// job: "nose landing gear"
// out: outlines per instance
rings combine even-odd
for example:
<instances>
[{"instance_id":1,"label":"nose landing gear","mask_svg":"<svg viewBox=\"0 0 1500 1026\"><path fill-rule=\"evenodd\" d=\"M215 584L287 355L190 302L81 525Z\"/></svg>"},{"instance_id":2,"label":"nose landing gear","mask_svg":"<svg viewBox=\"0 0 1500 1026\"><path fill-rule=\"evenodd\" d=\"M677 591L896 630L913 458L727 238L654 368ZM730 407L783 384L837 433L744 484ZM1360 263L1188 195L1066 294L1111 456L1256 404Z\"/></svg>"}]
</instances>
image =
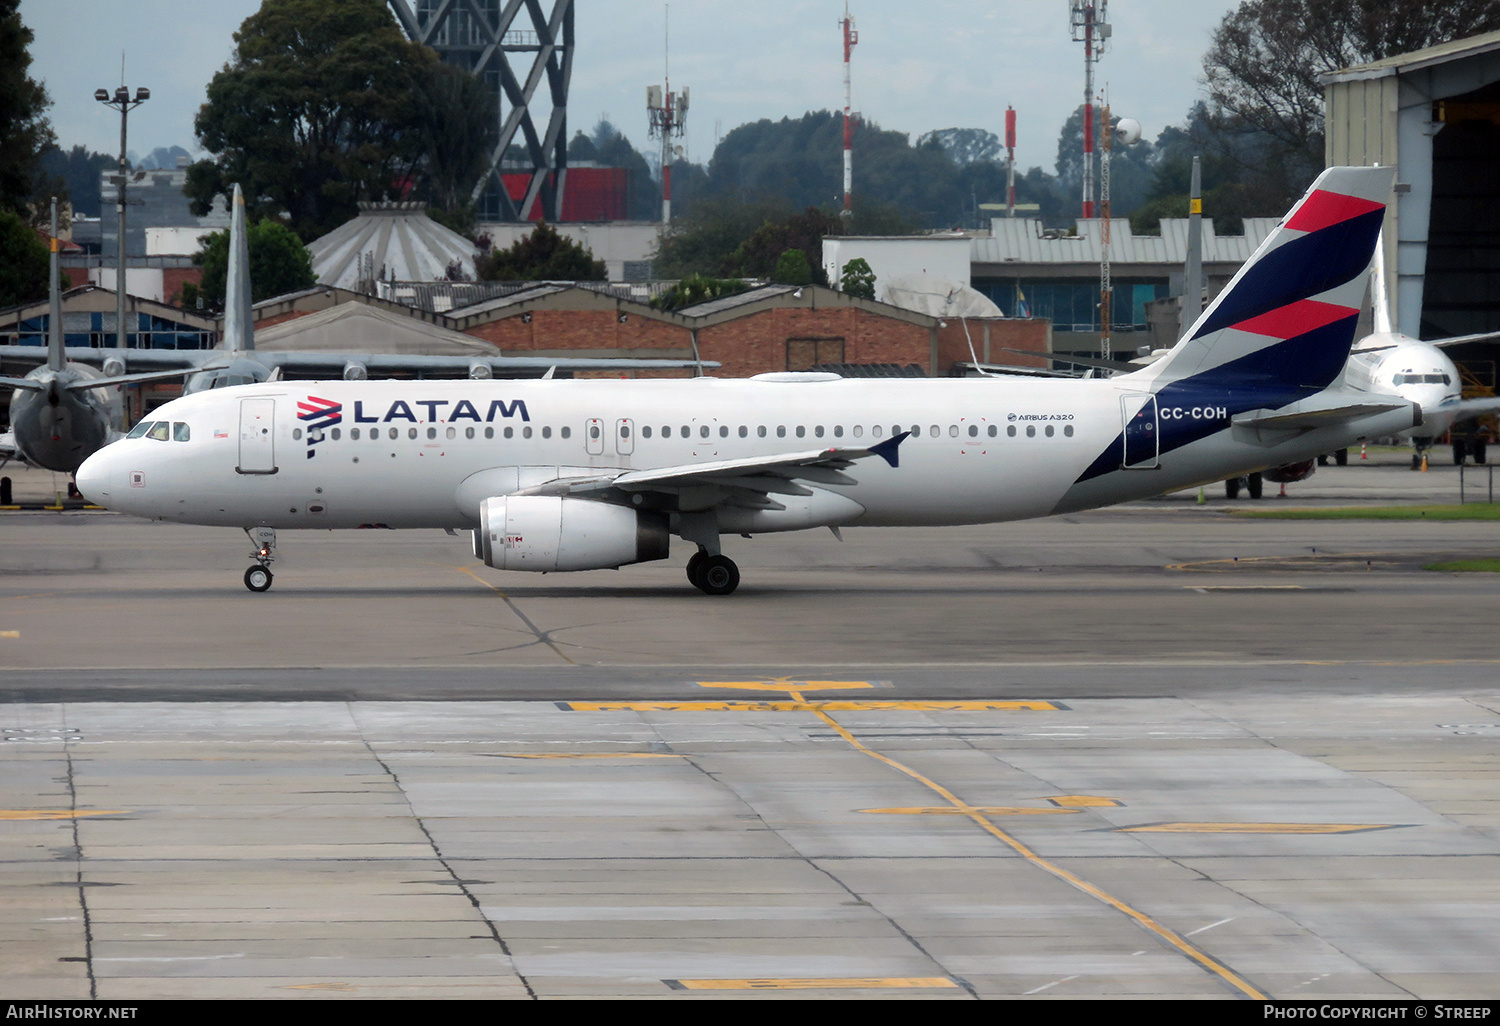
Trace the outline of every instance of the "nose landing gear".
<instances>
[{"instance_id":1,"label":"nose landing gear","mask_svg":"<svg viewBox=\"0 0 1500 1026\"><path fill-rule=\"evenodd\" d=\"M254 547L251 557L255 564L247 569L243 577L245 585L250 591L258 593L268 591L274 579L269 567L274 560L273 554L276 542L275 528L244 528Z\"/></svg>"}]
</instances>

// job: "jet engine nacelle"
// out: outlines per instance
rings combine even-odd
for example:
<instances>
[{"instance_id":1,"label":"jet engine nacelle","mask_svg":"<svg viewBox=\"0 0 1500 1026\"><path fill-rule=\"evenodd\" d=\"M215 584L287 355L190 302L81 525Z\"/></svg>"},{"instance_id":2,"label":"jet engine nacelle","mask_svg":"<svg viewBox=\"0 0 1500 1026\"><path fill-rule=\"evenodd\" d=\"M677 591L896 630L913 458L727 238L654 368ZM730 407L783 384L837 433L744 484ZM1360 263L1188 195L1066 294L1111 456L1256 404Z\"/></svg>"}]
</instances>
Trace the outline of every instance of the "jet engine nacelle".
<instances>
[{"instance_id":1,"label":"jet engine nacelle","mask_svg":"<svg viewBox=\"0 0 1500 1026\"><path fill-rule=\"evenodd\" d=\"M346 381L363 381L368 379L368 370L365 364L355 361L348 361L344 366L342 372L342 378Z\"/></svg>"},{"instance_id":2,"label":"jet engine nacelle","mask_svg":"<svg viewBox=\"0 0 1500 1026\"><path fill-rule=\"evenodd\" d=\"M480 506L480 526L474 533L474 555L495 569L544 572L601 569L666 558L670 547L666 516L585 499L550 496L510 496L489 497Z\"/></svg>"}]
</instances>

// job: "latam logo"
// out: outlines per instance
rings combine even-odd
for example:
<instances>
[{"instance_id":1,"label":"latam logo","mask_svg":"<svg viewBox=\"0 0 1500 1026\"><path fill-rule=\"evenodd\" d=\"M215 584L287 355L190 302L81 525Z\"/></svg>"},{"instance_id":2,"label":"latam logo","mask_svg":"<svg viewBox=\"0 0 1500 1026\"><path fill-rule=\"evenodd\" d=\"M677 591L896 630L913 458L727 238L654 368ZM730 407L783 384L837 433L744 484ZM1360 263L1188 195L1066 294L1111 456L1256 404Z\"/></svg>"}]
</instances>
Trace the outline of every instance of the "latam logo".
<instances>
[{"instance_id":1,"label":"latam logo","mask_svg":"<svg viewBox=\"0 0 1500 1026\"><path fill-rule=\"evenodd\" d=\"M490 402L486 413L482 417L476 405L465 398L456 402L449 400L416 400L410 403L400 400L391 403L383 415L366 411L362 401L355 401L353 417L354 423L386 423L396 421L406 421L414 424L424 422L413 410L411 406L424 407L426 412L425 422L432 423L442 421L453 422L464 420L475 422L492 422L498 417L507 419L517 417L524 422L530 422L529 413L523 400L495 400Z\"/></svg>"},{"instance_id":2,"label":"latam logo","mask_svg":"<svg viewBox=\"0 0 1500 1026\"><path fill-rule=\"evenodd\" d=\"M316 453L316 445L325 439L324 431L328 428L343 422L342 404L336 401L309 395L306 400L298 402L298 419L306 425L307 451L307 458L312 459Z\"/></svg>"}]
</instances>

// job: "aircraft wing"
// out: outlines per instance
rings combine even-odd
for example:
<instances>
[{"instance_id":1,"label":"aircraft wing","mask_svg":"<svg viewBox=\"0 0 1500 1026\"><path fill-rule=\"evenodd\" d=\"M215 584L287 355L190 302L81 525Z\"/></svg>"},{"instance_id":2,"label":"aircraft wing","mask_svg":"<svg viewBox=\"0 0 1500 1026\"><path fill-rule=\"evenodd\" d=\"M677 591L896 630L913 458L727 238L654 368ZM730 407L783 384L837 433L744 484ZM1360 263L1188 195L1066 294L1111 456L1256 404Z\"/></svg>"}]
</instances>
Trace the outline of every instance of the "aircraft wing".
<instances>
[{"instance_id":1,"label":"aircraft wing","mask_svg":"<svg viewBox=\"0 0 1500 1026\"><path fill-rule=\"evenodd\" d=\"M357 364L376 377L397 373L446 372L467 376L474 366L486 367L494 376L509 376L518 371L539 375L551 368L562 370L622 370L716 368L721 365L710 361L655 359L491 356L483 355L411 355L329 352L292 352L256 350L253 357L266 364L300 376L341 377L349 364Z\"/></svg>"},{"instance_id":2,"label":"aircraft wing","mask_svg":"<svg viewBox=\"0 0 1500 1026\"><path fill-rule=\"evenodd\" d=\"M568 371L605 370L717 369L720 363L696 360L509 356L476 354L472 356L405 355L349 352L291 352L256 350L242 355L271 367L281 367L283 372L311 378L341 378L347 365L358 364L376 376L444 371L467 376L474 365L486 366L495 376L508 376L520 371L539 376L551 368ZM226 350L157 350L75 347L65 349L66 361L97 366L116 358L133 370L149 371L174 369L205 370L235 359L236 353ZM0 364L29 368L46 362L46 347L9 345L0 347Z\"/></svg>"},{"instance_id":3,"label":"aircraft wing","mask_svg":"<svg viewBox=\"0 0 1500 1026\"><path fill-rule=\"evenodd\" d=\"M1428 344L1440 347L1446 347L1459 345L1471 342L1488 341L1500 338L1500 331L1494 331L1434 340L1430 340Z\"/></svg>"},{"instance_id":4,"label":"aircraft wing","mask_svg":"<svg viewBox=\"0 0 1500 1026\"><path fill-rule=\"evenodd\" d=\"M1457 420L1463 420L1488 414L1500 412L1500 397L1486 397L1477 399L1463 400L1452 406L1442 407L1438 412L1455 411Z\"/></svg>"},{"instance_id":5,"label":"aircraft wing","mask_svg":"<svg viewBox=\"0 0 1500 1026\"><path fill-rule=\"evenodd\" d=\"M180 367L173 369L147 372L94 379L82 379L69 383L66 388L73 391L132 384L183 377L194 372L196 367Z\"/></svg>"},{"instance_id":6,"label":"aircraft wing","mask_svg":"<svg viewBox=\"0 0 1500 1026\"><path fill-rule=\"evenodd\" d=\"M221 350L173 350L98 348L79 346L65 348L64 355L67 362L100 367L107 362L118 360L128 368L146 371L184 368L192 371L216 356L221 357L227 355ZM47 348L39 346L3 345L0 349L0 365L30 369L47 362Z\"/></svg>"},{"instance_id":7,"label":"aircraft wing","mask_svg":"<svg viewBox=\"0 0 1500 1026\"><path fill-rule=\"evenodd\" d=\"M899 446L910 433L904 432L868 448L841 447L771 456L683 465L590 478L561 479L525 490L519 494L563 494L584 496L611 491L630 493L694 493L692 506L703 509L724 503L771 510L784 508L769 496L776 494L806 496L814 493L803 483L852 486L858 482L842 472L858 460L877 455L893 467L899 465Z\"/></svg>"},{"instance_id":8,"label":"aircraft wing","mask_svg":"<svg viewBox=\"0 0 1500 1026\"><path fill-rule=\"evenodd\" d=\"M1073 354L1052 352L1042 353L1000 347L1001 351L1033 357L1041 357L1057 363L1062 363L1119 373L1127 373L1138 370L1145 364L1140 363L1078 356ZM1059 376L1075 377L1078 375L1070 375L1059 372Z\"/></svg>"}]
</instances>

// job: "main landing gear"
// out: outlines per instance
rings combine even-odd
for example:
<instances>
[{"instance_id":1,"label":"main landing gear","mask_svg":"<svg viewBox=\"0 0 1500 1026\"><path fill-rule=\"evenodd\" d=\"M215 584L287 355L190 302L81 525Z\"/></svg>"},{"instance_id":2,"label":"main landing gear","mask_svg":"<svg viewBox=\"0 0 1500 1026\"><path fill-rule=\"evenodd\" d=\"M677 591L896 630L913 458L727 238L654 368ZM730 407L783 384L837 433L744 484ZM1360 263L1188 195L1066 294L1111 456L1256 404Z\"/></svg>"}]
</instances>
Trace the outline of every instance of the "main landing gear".
<instances>
[{"instance_id":1,"label":"main landing gear","mask_svg":"<svg viewBox=\"0 0 1500 1026\"><path fill-rule=\"evenodd\" d=\"M245 585L250 591L258 593L268 591L274 579L269 567L274 560L276 537L274 528L244 528L255 549L250 556L256 563L247 569L243 577Z\"/></svg>"},{"instance_id":2,"label":"main landing gear","mask_svg":"<svg viewBox=\"0 0 1500 1026\"><path fill-rule=\"evenodd\" d=\"M711 555L701 548L689 559L686 570L689 581L700 590L709 595L727 595L735 591L740 581L740 574L737 566L732 559L721 554Z\"/></svg>"}]
</instances>

